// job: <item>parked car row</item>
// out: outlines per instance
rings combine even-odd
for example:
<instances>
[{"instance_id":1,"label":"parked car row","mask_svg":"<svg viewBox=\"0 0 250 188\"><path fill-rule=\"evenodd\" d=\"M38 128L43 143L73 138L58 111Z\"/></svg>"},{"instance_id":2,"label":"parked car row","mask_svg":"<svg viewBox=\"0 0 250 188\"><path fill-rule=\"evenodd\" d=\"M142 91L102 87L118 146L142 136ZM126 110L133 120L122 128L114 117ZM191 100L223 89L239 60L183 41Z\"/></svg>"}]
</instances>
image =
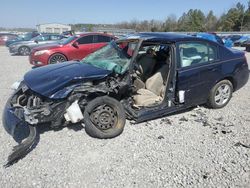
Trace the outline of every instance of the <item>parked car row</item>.
<instances>
[{"instance_id":1,"label":"parked car row","mask_svg":"<svg viewBox=\"0 0 250 188\"><path fill-rule=\"evenodd\" d=\"M33 49L30 55L29 59L31 64L35 66L43 66L45 65L58 63L66 61L75 60L80 60L89 54L93 52L107 44L109 42L115 39L115 37L111 35L99 33L87 33L77 36L72 36L65 40L49 45L41 46Z\"/></svg>"},{"instance_id":2,"label":"parked car row","mask_svg":"<svg viewBox=\"0 0 250 188\"><path fill-rule=\"evenodd\" d=\"M232 35L220 37L214 33L198 33L194 35L200 38L204 38L213 41L217 42L227 47L234 47L232 46L241 47L245 47L246 49L246 51L250 52L250 36Z\"/></svg>"},{"instance_id":3,"label":"parked car row","mask_svg":"<svg viewBox=\"0 0 250 188\"><path fill-rule=\"evenodd\" d=\"M15 43L15 42L24 41L28 41L35 37L39 35L39 34L41 34L36 31L31 31L33 32L29 32L22 35L19 35L15 38L7 40L5 44L8 48L10 46L8 45Z\"/></svg>"},{"instance_id":4,"label":"parked car row","mask_svg":"<svg viewBox=\"0 0 250 188\"><path fill-rule=\"evenodd\" d=\"M13 153L9 156L7 165L10 165L29 152L35 142L38 127L47 124L54 128L63 127L73 123L85 123L85 130L90 136L103 139L116 137L122 133L127 119L133 119L136 123L158 118L201 104L206 104L211 108L221 108L227 105L231 98L233 92L244 86L249 78L248 66L244 52L227 48L217 42L197 37L170 33L141 33L135 34L115 40L113 36L95 33L91 33L69 38L61 43L45 47L34 48L30 57L31 63L39 66L53 64L47 66L36 68L25 74L23 81L16 83L14 93L10 97L4 109L3 118L3 124L7 132L14 136L16 131L21 131L27 126L30 130L30 134L25 142L14 148ZM61 62L61 60L75 60L68 62Z\"/></svg>"},{"instance_id":5,"label":"parked car row","mask_svg":"<svg viewBox=\"0 0 250 188\"><path fill-rule=\"evenodd\" d=\"M193 36L195 36L199 38L202 38L210 40L218 43L227 47L231 47L233 46L233 42L232 41L228 39L224 39L224 40L215 33L206 33L202 32L204 33L198 33Z\"/></svg>"},{"instance_id":6,"label":"parked car row","mask_svg":"<svg viewBox=\"0 0 250 188\"><path fill-rule=\"evenodd\" d=\"M54 43L59 41L62 39L66 38L65 36L57 34L41 34L35 37L30 40L26 41L21 41L15 42L9 45L9 51L11 54L28 55L29 55L32 49L38 46L44 45L45 44Z\"/></svg>"},{"instance_id":7,"label":"parked car row","mask_svg":"<svg viewBox=\"0 0 250 188\"><path fill-rule=\"evenodd\" d=\"M242 47L246 47L246 44L244 43L248 43L249 39L250 41L250 36L248 35L245 36L244 34L244 36L240 35L228 35L230 36L225 36L224 39L229 39L233 41L233 45L237 47L237 46Z\"/></svg>"},{"instance_id":8,"label":"parked car row","mask_svg":"<svg viewBox=\"0 0 250 188\"><path fill-rule=\"evenodd\" d=\"M0 45L5 45L8 40L12 40L18 37L18 35L9 33L0 33Z\"/></svg>"}]
</instances>

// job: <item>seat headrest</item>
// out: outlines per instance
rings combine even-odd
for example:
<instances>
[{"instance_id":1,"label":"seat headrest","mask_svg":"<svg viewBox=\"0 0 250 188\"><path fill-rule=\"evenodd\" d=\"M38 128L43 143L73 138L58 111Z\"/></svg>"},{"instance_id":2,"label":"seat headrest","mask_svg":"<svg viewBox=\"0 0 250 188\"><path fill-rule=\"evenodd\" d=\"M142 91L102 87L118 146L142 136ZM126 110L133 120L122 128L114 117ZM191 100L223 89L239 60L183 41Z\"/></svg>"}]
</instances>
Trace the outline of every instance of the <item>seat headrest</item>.
<instances>
[{"instance_id":1,"label":"seat headrest","mask_svg":"<svg viewBox=\"0 0 250 188\"><path fill-rule=\"evenodd\" d=\"M187 57L191 57L199 54L196 48L192 47L190 48L183 48L183 56Z\"/></svg>"}]
</instances>

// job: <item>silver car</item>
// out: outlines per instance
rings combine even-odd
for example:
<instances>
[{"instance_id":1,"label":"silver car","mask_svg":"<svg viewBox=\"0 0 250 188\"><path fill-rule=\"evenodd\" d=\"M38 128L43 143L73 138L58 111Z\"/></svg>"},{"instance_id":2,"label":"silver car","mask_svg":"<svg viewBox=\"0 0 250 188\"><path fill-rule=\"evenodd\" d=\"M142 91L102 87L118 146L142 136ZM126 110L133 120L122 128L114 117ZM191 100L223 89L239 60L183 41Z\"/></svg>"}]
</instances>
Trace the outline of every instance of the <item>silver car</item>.
<instances>
[{"instance_id":1,"label":"silver car","mask_svg":"<svg viewBox=\"0 0 250 188\"><path fill-rule=\"evenodd\" d=\"M10 45L9 46L9 52L13 54L25 55L29 55L32 49L41 45L52 43L54 43L64 38L65 38L65 36L57 34L42 34L33 38L29 41L24 41L16 42Z\"/></svg>"}]
</instances>

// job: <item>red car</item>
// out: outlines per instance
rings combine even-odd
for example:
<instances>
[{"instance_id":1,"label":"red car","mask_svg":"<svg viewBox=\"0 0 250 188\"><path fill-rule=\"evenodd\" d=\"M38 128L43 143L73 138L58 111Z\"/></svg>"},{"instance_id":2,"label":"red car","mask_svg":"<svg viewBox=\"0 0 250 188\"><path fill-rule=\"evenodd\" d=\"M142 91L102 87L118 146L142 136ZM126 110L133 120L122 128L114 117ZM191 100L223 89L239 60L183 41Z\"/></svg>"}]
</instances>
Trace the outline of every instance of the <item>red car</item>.
<instances>
[{"instance_id":1,"label":"red car","mask_svg":"<svg viewBox=\"0 0 250 188\"><path fill-rule=\"evenodd\" d=\"M8 33L0 33L0 45L5 45L6 41L9 40L13 39L19 36L14 34Z\"/></svg>"},{"instance_id":2,"label":"red car","mask_svg":"<svg viewBox=\"0 0 250 188\"><path fill-rule=\"evenodd\" d=\"M89 54L93 52L102 47L112 40L116 38L115 37L111 35L100 33L84 33L86 34L82 34L79 36L73 36L60 42L56 44L47 45L38 47L33 49L30 55L29 59L31 64L35 66L42 66L66 61L75 60L80 60Z\"/></svg>"}]
</instances>

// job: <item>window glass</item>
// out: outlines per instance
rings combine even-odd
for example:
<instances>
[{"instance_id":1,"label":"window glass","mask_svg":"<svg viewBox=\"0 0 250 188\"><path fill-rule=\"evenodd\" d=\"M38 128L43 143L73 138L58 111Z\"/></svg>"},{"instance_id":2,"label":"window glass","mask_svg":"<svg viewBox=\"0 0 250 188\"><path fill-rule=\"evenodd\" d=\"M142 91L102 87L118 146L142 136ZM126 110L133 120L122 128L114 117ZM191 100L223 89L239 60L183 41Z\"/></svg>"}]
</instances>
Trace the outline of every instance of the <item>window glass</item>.
<instances>
[{"instance_id":1,"label":"window glass","mask_svg":"<svg viewBox=\"0 0 250 188\"><path fill-rule=\"evenodd\" d=\"M60 40L62 38L58 35L52 35L50 36L51 40Z\"/></svg>"},{"instance_id":2,"label":"window glass","mask_svg":"<svg viewBox=\"0 0 250 188\"><path fill-rule=\"evenodd\" d=\"M60 33L60 28L54 28L54 33Z\"/></svg>"},{"instance_id":3,"label":"window glass","mask_svg":"<svg viewBox=\"0 0 250 188\"><path fill-rule=\"evenodd\" d=\"M50 40L50 36L48 35L44 35L43 38L43 40L48 41L46 40Z\"/></svg>"},{"instance_id":4,"label":"window glass","mask_svg":"<svg viewBox=\"0 0 250 188\"><path fill-rule=\"evenodd\" d=\"M180 66L183 67L194 66L192 65L207 63L211 62L217 59L216 47L211 45L202 43L195 42L191 43L184 43L179 45L180 59Z\"/></svg>"},{"instance_id":5,"label":"window glass","mask_svg":"<svg viewBox=\"0 0 250 188\"><path fill-rule=\"evenodd\" d=\"M129 56L128 55L121 46L123 47L125 46L117 44L113 41L112 41L105 46L98 50L92 53L83 59L81 62L84 63L90 64L97 67L107 70L113 71L116 73L121 74L125 72L128 68L130 63L131 57ZM129 44L127 44L125 45L129 46Z\"/></svg>"},{"instance_id":6,"label":"window glass","mask_svg":"<svg viewBox=\"0 0 250 188\"><path fill-rule=\"evenodd\" d=\"M95 37L96 41L95 42L99 43L106 42L110 42L112 39L109 37L108 36L96 35Z\"/></svg>"},{"instance_id":7,"label":"window glass","mask_svg":"<svg viewBox=\"0 0 250 188\"><path fill-rule=\"evenodd\" d=\"M84 36L78 39L77 42L80 44L86 44L93 43L93 36L91 35L87 36Z\"/></svg>"},{"instance_id":8,"label":"window glass","mask_svg":"<svg viewBox=\"0 0 250 188\"><path fill-rule=\"evenodd\" d=\"M63 41L59 41L61 42L59 43L64 45L67 44L71 42L77 38L76 36L71 36L71 37L63 39Z\"/></svg>"},{"instance_id":9,"label":"window glass","mask_svg":"<svg viewBox=\"0 0 250 188\"><path fill-rule=\"evenodd\" d=\"M41 35L38 36L33 38L34 41L43 41L43 36Z\"/></svg>"},{"instance_id":10,"label":"window glass","mask_svg":"<svg viewBox=\"0 0 250 188\"><path fill-rule=\"evenodd\" d=\"M46 28L45 31L46 29L46 33L52 33L52 28Z\"/></svg>"}]
</instances>

